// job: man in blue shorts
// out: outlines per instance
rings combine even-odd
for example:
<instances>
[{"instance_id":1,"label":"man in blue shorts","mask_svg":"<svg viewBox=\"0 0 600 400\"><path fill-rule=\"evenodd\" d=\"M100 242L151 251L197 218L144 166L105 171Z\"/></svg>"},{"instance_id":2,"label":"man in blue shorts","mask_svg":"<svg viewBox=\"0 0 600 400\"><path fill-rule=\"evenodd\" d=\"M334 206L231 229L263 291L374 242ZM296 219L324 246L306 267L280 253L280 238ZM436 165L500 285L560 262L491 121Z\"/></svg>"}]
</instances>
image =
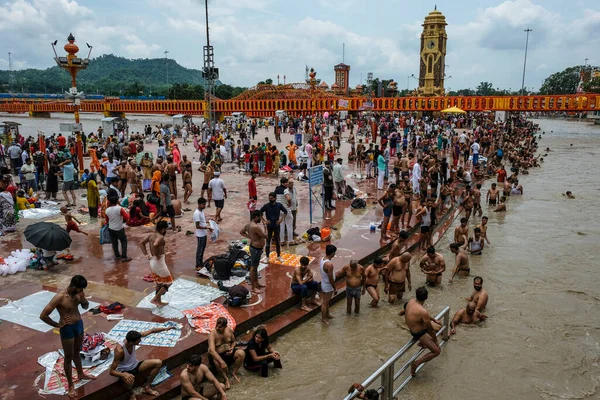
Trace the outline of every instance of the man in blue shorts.
<instances>
[{"instance_id":1,"label":"man in blue shorts","mask_svg":"<svg viewBox=\"0 0 600 400\"><path fill-rule=\"evenodd\" d=\"M81 349L84 330L83 323L79 310L80 304L83 309L87 309L89 305L83 290L87 287L87 281L82 275L75 275L72 278L69 286L64 290L56 294L44 309L40 315L40 319L46 323L60 330L60 335L64 353L64 370L68 385L68 396L72 398L76 397L76 393L72 377L72 362L74 362L77 372L77 381L95 379L95 377L85 374L82 368L82 361L79 355ZM49 315L56 309L58 311L60 318L58 322L54 321Z\"/></svg>"}]
</instances>

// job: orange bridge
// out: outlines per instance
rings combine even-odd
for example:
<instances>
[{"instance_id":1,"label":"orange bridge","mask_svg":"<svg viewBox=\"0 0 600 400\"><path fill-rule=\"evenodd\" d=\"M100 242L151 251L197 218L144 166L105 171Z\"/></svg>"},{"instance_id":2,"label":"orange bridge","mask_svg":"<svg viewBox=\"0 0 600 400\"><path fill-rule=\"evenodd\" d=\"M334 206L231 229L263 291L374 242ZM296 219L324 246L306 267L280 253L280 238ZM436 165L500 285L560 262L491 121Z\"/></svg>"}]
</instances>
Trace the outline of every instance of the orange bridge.
<instances>
[{"instance_id":1,"label":"orange bridge","mask_svg":"<svg viewBox=\"0 0 600 400\"><path fill-rule=\"evenodd\" d=\"M218 116L230 115L234 112L243 112L250 117L273 117L276 110L284 110L290 115L307 115L313 112L354 111L368 110L385 112L402 111L422 112L427 111L438 111L455 106L467 111L515 111L544 112L575 112L600 110L600 95L593 94L575 95L496 96L415 97L373 98L371 102L365 97L355 97L321 96L322 92L309 99L306 95L292 98L285 96L275 99L244 98L243 94L234 99L228 100L214 99L214 109ZM206 102L199 100L131 100L107 99L103 100L81 100L80 111L102 113L107 116L130 113L139 114L164 114L171 115L180 114L203 115L206 109ZM50 113L73 112L75 107L68 101L27 100L8 99L0 101L0 112L17 113L28 113L33 116Z\"/></svg>"}]
</instances>

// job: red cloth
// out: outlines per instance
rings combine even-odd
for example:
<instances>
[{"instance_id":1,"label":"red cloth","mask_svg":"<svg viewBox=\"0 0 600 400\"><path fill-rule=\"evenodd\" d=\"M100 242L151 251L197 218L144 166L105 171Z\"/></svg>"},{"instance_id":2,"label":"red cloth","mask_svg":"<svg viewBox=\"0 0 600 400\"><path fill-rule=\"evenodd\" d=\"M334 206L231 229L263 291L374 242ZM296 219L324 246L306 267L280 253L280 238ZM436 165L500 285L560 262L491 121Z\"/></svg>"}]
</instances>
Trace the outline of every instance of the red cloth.
<instances>
[{"instance_id":1,"label":"red cloth","mask_svg":"<svg viewBox=\"0 0 600 400\"><path fill-rule=\"evenodd\" d=\"M65 147L66 145L66 138L63 136L58 136L57 139L57 141L60 147Z\"/></svg>"},{"instance_id":2,"label":"red cloth","mask_svg":"<svg viewBox=\"0 0 600 400\"><path fill-rule=\"evenodd\" d=\"M215 328L217 319L221 317L225 317L229 323L226 325L235 331L236 323L234 319L222 304L216 303L212 303L205 306L199 306L193 309L185 310L181 312L187 316L189 322L196 332L201 333L210 334Z\"/></svg>"},{"instance_id":3,"label":"red cloth","mask_svg":"<svg viewBox=\"0 0 600 400\"><path fill-rule=\"evenodd\" d=\"M128 145L130 152L131 155L136 155L137 153L137 147L135 142L131 141Z\"/></svg>"},{"instance_id":4,"label":"red cloth","mask_svg":"<svg viewBox=\"0 0 600 400\"><path fill-rule=\"evenodd\" d=\"M250 199L257 198L257 191L256 184L255 180L251 178L248 182L249 198Z\"/></svg>"},{"instance_id":5,"label":"red cloth","mask_svg":"<svg viewBox=\"0 0 600 400\"><path fill-rule=\"evenodd\" d=\"M67 224L66 229L69 234L71 231L80 232L79 227L75 221L71 221Z\"/></svg>"}]
</instances>

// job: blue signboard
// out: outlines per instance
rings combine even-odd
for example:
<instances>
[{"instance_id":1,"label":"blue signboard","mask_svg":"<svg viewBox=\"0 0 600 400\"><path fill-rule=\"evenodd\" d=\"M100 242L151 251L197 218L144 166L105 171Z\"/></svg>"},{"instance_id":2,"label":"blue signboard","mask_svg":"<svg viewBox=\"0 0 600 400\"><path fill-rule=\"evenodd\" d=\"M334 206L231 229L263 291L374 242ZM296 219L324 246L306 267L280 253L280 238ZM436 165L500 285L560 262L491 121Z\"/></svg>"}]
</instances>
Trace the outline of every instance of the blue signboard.
<instances>
[{"instance_id":1,"label":"blue signboard","mask_svg":"<svg viewBox=\"0 0 600 400\"><path fill-rule=\"evenodd\" d=\"M314 186L323 184L323 167L322 165L318 165L310 168L309 183L310 186Z\"/></svg>"}]
</instances>

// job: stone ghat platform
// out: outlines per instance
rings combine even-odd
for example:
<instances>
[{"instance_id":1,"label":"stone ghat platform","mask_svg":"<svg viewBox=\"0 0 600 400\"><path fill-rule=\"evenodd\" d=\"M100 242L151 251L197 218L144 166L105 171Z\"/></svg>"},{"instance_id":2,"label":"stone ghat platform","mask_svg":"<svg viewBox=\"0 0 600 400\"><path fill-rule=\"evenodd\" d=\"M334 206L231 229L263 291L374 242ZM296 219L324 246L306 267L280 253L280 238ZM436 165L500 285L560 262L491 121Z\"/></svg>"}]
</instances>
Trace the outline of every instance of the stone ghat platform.
<instances>
[{"instance_id":1,"label":"stone ghat platform","mask_svg":"<svg viewBox=\"0 0 600 400\"><path fill-rule=\"evenodd\" d=\"M154 290L154 285L141 279L150 269L138 246L144 236L152 231L151 227L128 228L129 254L134 260L128 264L113 261L110 246L100 246L98 239L98 225L84 222L82 229L90 233L90 237L75 234L71 251L77 258L73 263L59 265L52 271L30 271L0 279L2 298L16 300L41 290L57 291L66 287L72 275L79 274L85 275L89 283L86 292L91 300L102 304L118 301L128 306L123 312L124 319L163 322L167 320L152 314L149 309L136 308L140 300ZM44 368L37 363L38 356L61 348L57 329L44 333L5 321L0 324L0 393L3 399L65 398L62 396L38 394L39 385L43 385ZM289 286L293 267L270 264L262 272L261 282L267 286L258 304L244 308L227 308L237 322L236 335L243 336L258 325L265 325L271 338L276 338L318 313L319 308L307 313L299 309L299 297L292 294ZM391 243L383 244L379 242L380 232L369 232L369 223L382 221L382 208L375 205L376 197L369 195L367 209L351 210L349 201L338 201L336 210L313 225L332 228L331 242L339 248L333 261L336 271L354 258L365 264L389 250ZM178 376L190 354L206 354L208 336L194 332L185 319L176 320L184 325L181 337L174 348L143 346L137 351L137 359L156 358L162 359L174 376L156 387L160 399L169 399L178 394L180 389ZM186 279L212 285L208 280L194 276L194 261L196 242L194 236L188 237L183 233L188 229L193 231L190 212L181 219L182 233L167 235L167 262L175 279ZM242 205L246 196L232 190L229 201L230 208L226 205L221 236L217 242L209 244L205 257L224 252L228 241L239 239L239 230L248 220L247 210ZM78 399L126 399L124 387L106 371L95 380L78 389ZM315 257L310 266L320 280L319 263L327 243L320 242L284 247L282 251ZM108 332L117 321L107 321L105 315L86 313L82 316L87 333ZM298 216L298 232L304 232L308 227L308 190L306 184L296 183L302 201ZM444 216L440 216L434 236L434 242L445 232L460 211L453 206ZM9 251L28 246L21 235L14 235L1 246ZM377 193L373 180L355 182L353 186L367 193ZM418 240L417 228L413 228L406 246L408 250L416 248ZM262 179L258 189L276 186L275 179ZM334 301L345 298L344 282L336 282L339 291ZM225 179L233 178L239 182L247 177L225 175ZM140 394L139 399L152 398ZM224 303L222 296L216 302ZM213 211L207 209L207 217ZM257 302L254 296L250 303Z\"/></svg>"}]
</instances>

